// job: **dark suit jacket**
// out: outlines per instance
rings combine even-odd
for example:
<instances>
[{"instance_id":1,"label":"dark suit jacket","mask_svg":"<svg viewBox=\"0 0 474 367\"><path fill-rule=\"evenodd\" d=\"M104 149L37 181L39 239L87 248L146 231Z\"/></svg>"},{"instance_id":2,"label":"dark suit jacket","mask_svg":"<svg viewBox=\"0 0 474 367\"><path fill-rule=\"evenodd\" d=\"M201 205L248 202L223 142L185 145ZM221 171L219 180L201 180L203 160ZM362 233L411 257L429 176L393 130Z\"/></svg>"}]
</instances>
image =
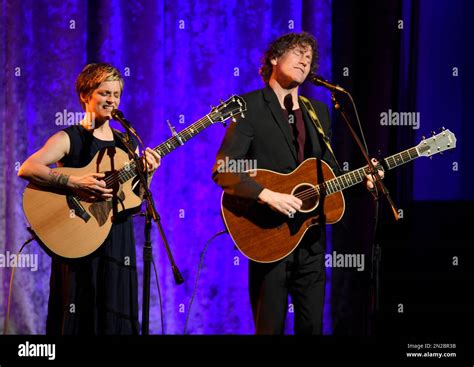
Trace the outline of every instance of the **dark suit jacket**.
<instances>
[{"instance_id":1,"label":"dark suit jacket","mask_svg":"<svg viewBox=\"0 0 474 367\"><path fill-rule=\"evenodd\" d=\"M244 118L238 118L237 122L230 124L218 153L213 171L213 180L224 189L226 193L255 200L264 188L245 173L218 172L219 160L231 159L236 160L243 159L256 160L259 169L267 169L282 173L288 173L294 170L298 165L296 148L292 142L291 128L280 105L277 97L273 90L267 86L266 88L254 91L242 96L246 103L247 110ZM302 111L306 127L306 158L312 157L321 158L329 164L337 176L338 172L337 164L318 133L301 101L299 102ZM326 135L331 138L330 118L328 108L324 103L314 100L310 100L318 116Z\"/></svg>"}]
</instances>

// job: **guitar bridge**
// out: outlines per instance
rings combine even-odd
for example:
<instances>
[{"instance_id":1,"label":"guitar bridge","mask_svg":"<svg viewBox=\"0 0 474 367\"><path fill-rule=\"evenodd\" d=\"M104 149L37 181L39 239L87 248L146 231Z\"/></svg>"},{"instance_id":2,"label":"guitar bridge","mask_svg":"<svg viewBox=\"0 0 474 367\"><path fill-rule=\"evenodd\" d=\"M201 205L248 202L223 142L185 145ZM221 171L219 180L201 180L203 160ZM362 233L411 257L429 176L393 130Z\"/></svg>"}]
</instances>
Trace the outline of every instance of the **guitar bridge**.
<instances>
[{"instance_id":1,"label":"guitar bridge","mask_svg":"<svg viewBox=\"0 0 474 367\"><path fill-rule=\"evenodd\" d=\"M75 196L69 195L67 195L66 198L68 205L70 209L74 210L75 215L76 215L81 218L87 223L91 217L80 203Z\"/></svg>"}]
</instances>

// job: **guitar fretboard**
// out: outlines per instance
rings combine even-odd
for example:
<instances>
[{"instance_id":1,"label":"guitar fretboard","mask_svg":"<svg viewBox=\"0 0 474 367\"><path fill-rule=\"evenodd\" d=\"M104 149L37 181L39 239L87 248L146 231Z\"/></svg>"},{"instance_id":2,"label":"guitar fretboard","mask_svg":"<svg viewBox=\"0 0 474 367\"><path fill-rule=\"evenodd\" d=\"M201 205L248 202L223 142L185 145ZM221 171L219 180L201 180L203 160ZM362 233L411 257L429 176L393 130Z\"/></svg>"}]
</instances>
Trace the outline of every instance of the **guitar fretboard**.
<instances>
[{"instance_id":1,"label":"guitar fretboard","mask_svg":"<svg viewBox=\"0 0 474 367\"><path fill-rule=\"evenodd\" d=\"M162 157L163 157L182 145L214 123L214 122L208 114L172 137L153 149L156 152ZM117 171L117 173L120 183L123 183L135 177L136 175L136 164L134 161L130 161L121 169Z\"/></svg>"},{"instance_id":2,"label":"guitar fretboard","mask_svg":"<svg viewBox=\"0 0 474 367\"><path fill-rule=\"evenodd\" d=\"M367 165L361 168L347 173L334 178L316 186L315 189L319 195L323 194L328 195L338 192L362 182L368 173L369 175L370 169ZM389 169L392 169L409 162L419 157L419 154L416 147L413 147L384 159L385 166Z\"/></svg>"}]
</instances>

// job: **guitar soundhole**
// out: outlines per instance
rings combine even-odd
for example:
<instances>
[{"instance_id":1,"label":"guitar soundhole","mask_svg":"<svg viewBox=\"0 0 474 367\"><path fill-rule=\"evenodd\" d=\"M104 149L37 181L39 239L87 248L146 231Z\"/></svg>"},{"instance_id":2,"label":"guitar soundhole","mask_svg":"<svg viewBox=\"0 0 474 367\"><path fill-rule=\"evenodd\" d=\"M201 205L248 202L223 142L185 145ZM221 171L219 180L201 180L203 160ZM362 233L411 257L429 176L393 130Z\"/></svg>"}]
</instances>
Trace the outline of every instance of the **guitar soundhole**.
<instances>
[{"instance_id":1,"label":"guitar soundhole","mask_svg":"<svg viewBox=\"0 0 474 367\"><path fill-rule=\"evenodd\" d=\"M302 200L303 204L302 205L301 212L309 212L313 210L318 206L319 202L319 196L314 189L312 185L303 183L295 187L292 194Z\"/></svg>"}]
</instances>

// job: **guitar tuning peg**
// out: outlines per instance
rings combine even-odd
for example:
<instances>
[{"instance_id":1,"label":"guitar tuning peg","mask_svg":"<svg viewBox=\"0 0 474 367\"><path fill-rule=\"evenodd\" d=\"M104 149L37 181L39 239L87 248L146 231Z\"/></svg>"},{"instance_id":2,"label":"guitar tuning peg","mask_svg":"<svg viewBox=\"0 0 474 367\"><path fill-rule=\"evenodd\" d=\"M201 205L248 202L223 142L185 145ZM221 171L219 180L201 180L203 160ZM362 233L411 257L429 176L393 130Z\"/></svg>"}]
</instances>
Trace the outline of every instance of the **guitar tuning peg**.
<instances>
[{"instance_id":1,"label":"guitar tuning peg","mask_svg":"<svg viewBox=\"0 0 474 367\"><path fill-rule=\"evenodd\" d=\"M440 131L442 132L446 130L444 126L442 127L441 127Z\"/></svg>"},{"instance_id":2,"label":"guitar tuning peg","mask_svg":"<svg viewBox=\"0 0 474 367\"><path fill-rule=\"evenodd\" d=\"M436 134L436 132L435 131L431 131L431 133L434 137Z\"/></svg>"},{"instance_id":3,"label":"guitar tuning peg","mask_svg":"<svg viewBox=\"0 0 474 367\"><path fill-rule=\"evenodd\" d=\"M233 115L232 118L232 122L236 123L235 122L237 121L235 117Z\"/></svg>"},{"instance_id":4,"label":"guitar tuning peg","mask_svg":"<svg viewBox=\"0 0 474 367\"><path fill-rule=\"evenodd\" d=\"M243 118L244 120L245 116L245 113L242 112L241 114L241 118Z\"/></svg>"},{"instance_id":5,"label":"guitar tuning peg","mask_svg":"<svg viewBox=\"0 0 474 367\"><path fill-rule=\"evenodd\" d=\"M220 102L221 105L223 102L223 100L222 99L219 100Z\"/></svg>"},{"instance_id":6,"label":"guitar tuning peg","mask_svg":"<svg viewBox=\"0 0 474 367\"><path fill-rule=\"evenodd\" d=\"M427 139L426 138L423 134L422 139L423 140Z\"/></svg>"}]
</instances>

